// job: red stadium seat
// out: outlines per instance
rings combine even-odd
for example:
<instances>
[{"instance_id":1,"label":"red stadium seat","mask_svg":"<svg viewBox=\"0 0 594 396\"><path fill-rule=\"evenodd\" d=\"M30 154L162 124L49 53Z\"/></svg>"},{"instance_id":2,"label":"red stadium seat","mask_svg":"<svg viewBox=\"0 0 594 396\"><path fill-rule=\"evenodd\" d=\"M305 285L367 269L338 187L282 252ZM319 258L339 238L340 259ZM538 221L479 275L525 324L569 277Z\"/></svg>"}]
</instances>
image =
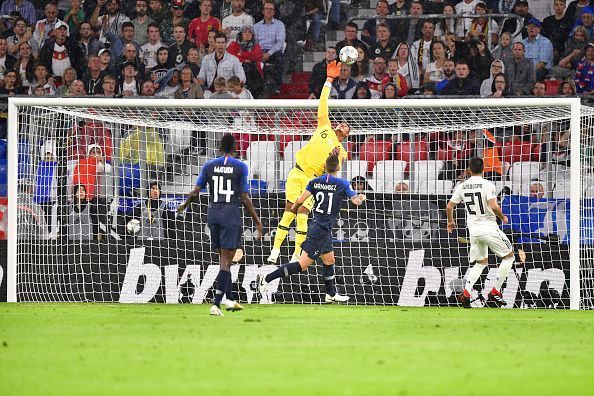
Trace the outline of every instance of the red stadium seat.
<instances>
[{"instance_id":1,"label":"red stadium seat","mask_svg":"<svg viewBox=\"0 0 594 396\"><path fill-rule=\"evenodd\" d=\"M376 162L390 159L390 155L392 144L390 141L379 141L371 140L364 143L360 148L360 160L368 161L368 171L371 172L374 167Z\"/></svg>"},{"instance_id":2,"label":"red stadium seat","mask_svg":"<svg viewBox=\"0 0 594 396\"><path fill-rule=\"evenodd\" d=\"M539 161L540 159L541 144L539 143L533 143L532 146L532 153L531 158L532 156L532 161Z\"/></svg>"},{"instance_id":3,"label":"red stadium seat","mask_svg":"<svg viewBox=\"0 0 594 396\"><path fill-rule=\"evenodd\" d=\"M401 142L395 145L395 160L402 160L407 162L423 160L428 160L428 155L429 151L428 144L425 140L421 140L413 142Z\"/></svg>"},{"instance_id":4,"label":"red stadium seat","mask_svg":"<svg viewBox=\"0 0 594 396\"><path fill-rule=\"evenodd\" d=\"M556 96L557 94L558 87L562 81L558 80L546 80L548 81L544 81L544 83L546 87L546 95L549 96Z\"/></svg>"},{"instance_id":5,"label":"red stadium seat","mask_svg":"<svg viewBox=\"0 0 594 396\"><path fill-rule=\"evenodd\" d=\"M518 162L527 162L531 161L533 150L532 146L533 144L529 142L507 142L502 148L502 160L511 164Z\"/></svg>"}]
</instances>

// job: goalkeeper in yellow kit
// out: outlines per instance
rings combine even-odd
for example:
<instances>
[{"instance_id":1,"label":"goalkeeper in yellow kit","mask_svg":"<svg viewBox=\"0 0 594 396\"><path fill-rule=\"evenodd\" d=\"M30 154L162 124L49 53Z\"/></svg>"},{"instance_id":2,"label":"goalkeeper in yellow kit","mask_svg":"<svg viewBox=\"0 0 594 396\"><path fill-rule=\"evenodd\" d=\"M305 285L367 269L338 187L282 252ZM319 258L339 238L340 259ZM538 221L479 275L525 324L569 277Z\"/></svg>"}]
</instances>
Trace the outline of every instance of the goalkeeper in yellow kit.
<instances>
[{"instance_id":1,"label":"goalkeeper in yellow kit","mask_svg":"<svg viewBox=\"0 0 594 396\"><path fill-rule=\"evenodd\" d=\"M350 126L345 122L340 122L333 129L329 117L328 100L334 78L338 77L341 66L341 62L333 61L327 64L327 79L321 92L317 114L318 125L316 130L307 144L296 153L296 162L289 174L286 183L286 206L275 235L273 248L267 261L276 264L280 252L280 248L288 233L293 220L296 219L296 230L295 249L290 262L298 262L301 251L301 245L306 238L308 217L314 203L314 197L310 196L299 209L296 213L290 211L292 205L306 188L310 180L323 174L326 160L330 154L337 154L341 163L347 158L347 153L340 143L349 136Z\"/></svg>"}]
</instances>

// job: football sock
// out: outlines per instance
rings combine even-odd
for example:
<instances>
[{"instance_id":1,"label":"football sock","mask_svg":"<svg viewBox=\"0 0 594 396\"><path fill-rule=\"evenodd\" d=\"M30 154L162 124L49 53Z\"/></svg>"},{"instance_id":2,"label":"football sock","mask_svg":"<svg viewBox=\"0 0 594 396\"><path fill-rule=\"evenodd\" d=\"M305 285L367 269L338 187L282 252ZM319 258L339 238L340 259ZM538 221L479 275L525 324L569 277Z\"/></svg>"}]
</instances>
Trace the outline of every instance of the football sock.
<instances>
[{"instance_id":1,"label":"football sock","mask_svg":"<svg viewBox=\"0 0 594 396\"><path fill-rule=\"evenodd\" d=\"M296 220L297 225L296 229L295 246L294 254L299 255L301 254L301 245L305 240L307 235L308 223L308 214L302 213L298 213L297 216L297 222Z\"/></svg>"},{"instance_id":2,"label":"football sock","mask_svg":"<svg viewBox=\"0 0 594 396\"><path fill-rule=\"evenodd\" d=\"M270 282L275 279L283 277L287 277L291 275L296 274L302 271L300 264L297 261L292 263L286 264L281 266L272 272L267 274L265 278L266 282Z\"/></svg>"},{"instance_id":3,"label":"football sock","mask_svg":"<svg viewBox=\"0 0 594 396\"><path fill-rule=\"evenodd\" d=\"M514 256L507 258L503 259L498 269L497 274L496 283L494 288L500 292L501 288L508 275L508 274L514 263Z\"/></svg>"},{"instance_id":4,"label":"football sock","mask_svg":"<svg viewBox=\"0 0 594 396\"><path fill-rule=\"evenodd\" d=\"M285 211L282 216L277 227L273 245L273 248L280 249L283 243L289 232L289 229L296 215L293 212Z\"/></svg>"},{"instance_id":5,"label":"football sock","mask_svg":"<svg viewBox=\"0 0 594 396\"><path fill-rule=\"evenodd\" d=\"M465 286L465 290L466 290L470 293L475 283L480 276L487 265L485 264L481 264L477 262L469 271L467 281Z\"/></svg>"},{"instance_id":6,"label":"football sock","mask_svg":"<svg viewBox=\"0 0 594 396\"><path fill-rule=\"evenodd\" d=\"M225 294L227 300L234 300L233 292L232 287L232 280L230 275L228 278L228 282Z\"/></svg>"},{"instance_id":7,"label":"football sock","mask_svg":"<svg viewBox=\"0 0 594 396\"><path fill-rule=\"evenodd\" d=\"M334 296L336 293L335 274L334 265L323 265L322 273L324 280L326 293L331 296Z\"/></svg>"},{"instance_id":8,"label":"football sock","mask_svg":"<svg viewBox=\"0 0 594 396\"><path fill-rule=\"evenodd\" d=\"M231 273L227 271L221 269L218 274L216 280L217 286L215 290L214 303L215 305L220 306L223 297L227 289L231 282Z\"/></svg>"}]
</instances>

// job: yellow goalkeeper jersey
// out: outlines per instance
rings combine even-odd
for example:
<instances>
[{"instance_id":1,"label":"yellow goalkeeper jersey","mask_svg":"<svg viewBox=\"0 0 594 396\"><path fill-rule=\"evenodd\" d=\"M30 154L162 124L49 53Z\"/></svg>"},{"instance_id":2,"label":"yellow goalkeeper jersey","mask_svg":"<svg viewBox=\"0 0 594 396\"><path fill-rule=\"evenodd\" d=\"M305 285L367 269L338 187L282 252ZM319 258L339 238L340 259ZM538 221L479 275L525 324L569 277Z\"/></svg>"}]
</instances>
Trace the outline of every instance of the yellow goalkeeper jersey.
<instances>
[{"instance_id":1,"label":"yellow goalkeeper jersey","mask_svg":"<svg viewBox=\"0 0 594 396\"><path fill-rule=\"evenodd\" d=\"M325 169L325 162L334 149L338 147L339 153L339 159L341 163L347 158L347 152L343 147L331 125L329 117L328 100L331 88L331 84L325 83L321 92L317 115L317 129L307 144L296 153L296 165L307 175L313 178L322 175Z\"/></svg>"}]
</instances>

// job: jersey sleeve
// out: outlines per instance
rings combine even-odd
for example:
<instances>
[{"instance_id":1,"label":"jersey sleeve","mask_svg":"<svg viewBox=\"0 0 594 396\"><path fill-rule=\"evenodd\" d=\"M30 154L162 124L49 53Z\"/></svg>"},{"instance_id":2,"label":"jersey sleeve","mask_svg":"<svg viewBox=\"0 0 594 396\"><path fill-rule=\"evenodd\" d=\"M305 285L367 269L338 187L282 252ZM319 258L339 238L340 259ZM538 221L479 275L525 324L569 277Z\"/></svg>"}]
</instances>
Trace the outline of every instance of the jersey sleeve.
<instances>
[{"instance_id":1,"label":"jersey sleeve","mask_svg":"<svg viewBox=\"0 0 594 396\"><path fill-rule=\"evenodd\" d=\"M485 193L486 200L488 201L494 198L497 198L496 189L495 185L494 184L489 182L488 184L487 182L484 188L486 190L484 191Z\"/></svg>"},{"instance_id":2,"label":"jersey sleeve","mask_svg":"<svg viewBox=\"0 0 594 396\"><path fill-rule=\"evenodd\" d=\"M461 193L461 185L455 189L451 198L450 197L450 201L456 204L460 203L463 199Z\"/></svg>"},{"instance_id":3,"label":"jersey sleeve","mask_svg":"<svg viewBox=\"0 0 594 396\"><path fill-rule=\"evenodd\" d=\"M314 194L314 180L316 179L311 179L313 180L310 180L306 188L306 190L310 192L312 194Z\"/></svg>"},{"instance_id":4,"label":"jersey sleeve","mask_svg":"<svg viewBox=\"0 0 594 396\"><path fill-rule=\"evenodd\" d=\"M344 189L346 194L349 199L357 195L357 192L355 192L349 182L345 180L342 180Z\"/></svg>"},{"instance_id":5,"label":"jersey sleeve","mask_svg":"<svg viewBox=\"0 0 594 396\"><path fill-rule=\"evenodd\" d=\"M205 164L202 168L198 177L196 184L196 186L203 190L206 188L208 179L208 171L209 165Z\"/></svg>"},{"instance_id":6,"label":"jersey sleeve","mask_svg":"<svg viewBox=\"0 0 594 396\"><path fill-rule=\"evenodd\" d=\"M320 95L320 98L317 113L318 126L318 130L323 127L330 126L328 102L332 85L327 82L324 85Z\"/></svg>"},{"instance_id":7,"label":"jersey sleeve","mask_svg":"<svg viewBox=\"0 0 594 396\"><path fill-rule=\"evenodd\" d=\"M249 185L248 178L249 170L247 164L241 162L240 167L241 171L240 176L240 193L245 193L249 192Z\"/></svg>"}]
</instances>

